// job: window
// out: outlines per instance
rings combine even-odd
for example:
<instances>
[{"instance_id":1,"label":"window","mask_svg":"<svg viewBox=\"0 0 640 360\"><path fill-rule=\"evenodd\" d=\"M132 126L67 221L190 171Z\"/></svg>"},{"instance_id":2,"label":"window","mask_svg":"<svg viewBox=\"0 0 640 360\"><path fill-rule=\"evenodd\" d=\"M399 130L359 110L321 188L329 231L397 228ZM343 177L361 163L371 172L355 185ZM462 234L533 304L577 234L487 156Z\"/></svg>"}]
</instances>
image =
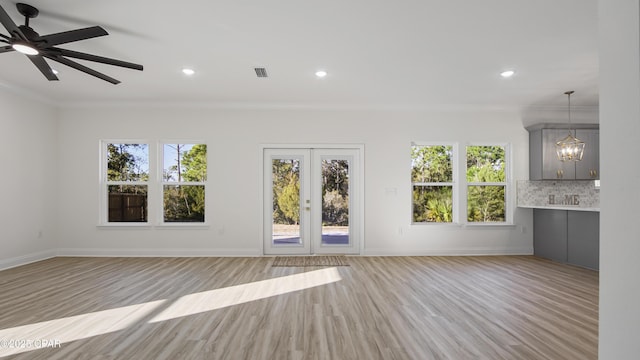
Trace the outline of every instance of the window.
<instances>
[{"instance_id":1,"label":"window","mask_svg":"<svg viewBox=\"0 0 640 360\"><path fill-rule=\"evenodd\" d=\"M509 153L507 145L492 144L484 145L467 145L464 153L459 154L457 144L418 145L414 144L411 149L412 223L451 223L486 224L507 223L510 219L507 206L509 196L508 173ZM458 182L456 174L466 174Z\"/></svg>"},{"instance_id":2,"label":"window","mask_svg":"<svg viewBox=\"0 0 640 360\"><path fill-rule=\"evenodd\" d=\"M467 209L467 222L505 222L506 216L506 189L507 185L506 178L506 146L466 146L466 153Z\"/></svg>"},{"instance_id":3,"label":"window","mask_svg":"<svg viewBox=\"0 0 640 360\"><path fill-rule=\"evenodd\" d=\"M411 151L412 169L411 173L412 191L412 223L450 223L454 221L454 171L455 161L453 145L413 145Z\"/></svg>"},{"instance_id":4,"label":"window","mask_svg":"<svg viewBox=\"0 0 640 360\"><path fill-rule=\"evenodd\" d=\"M107 199L107 222L111 223L126 222L148 222L148 216L149 164L149 144L131 143L107 143L103 150L106 157L105 180Z\"/></svg>"},{"instance_id":5,"label":"window","mask_svg":"<svg viewBox=\"0 0 640 360\"><path fill-rule=\"evenodd\" d=\"M162 184L163 204L163 222L197 222L201 223L205 221L205 184L207 173L207 148L205 144L163 144L162 148L163 156Z\"/></svg>"},{"instance_id":6,"label":"window","mask_svg":"<svg viewBox=\"0 0 640 360\"><path fill-rule=\"evenodd\" d=\"M155 143L125 140L126 141L101 141L101 178L100 225L132 226L145 225L196 225L205 223L205 186L207 179L207 145L199 142L183 143Z\"/></svg>"}]
</instances>

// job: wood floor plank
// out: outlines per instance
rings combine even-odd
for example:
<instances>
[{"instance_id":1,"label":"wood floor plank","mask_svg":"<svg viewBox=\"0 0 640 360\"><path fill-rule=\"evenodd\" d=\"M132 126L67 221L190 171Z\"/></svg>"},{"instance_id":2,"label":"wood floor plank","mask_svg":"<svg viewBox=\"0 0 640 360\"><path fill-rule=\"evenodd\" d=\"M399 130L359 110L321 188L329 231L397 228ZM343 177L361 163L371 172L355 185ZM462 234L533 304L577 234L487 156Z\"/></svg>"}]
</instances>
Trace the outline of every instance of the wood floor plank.
<instances>
[{"instance_id":1,"label":"wood floor plank","mask_svg":"<svg viewBox=\"0 0 640 360\"><path fill-rule=\"evenodd\" d=\"M349 267L271 267L274 258L55 258L0 272L0 340L61 339L60 348L20 349L0 345L0 355L12 359L434 359L596 359L598 336L598 272L526 256L487 256L483 257L349 257Z\"/></svg>"}]
</instances>

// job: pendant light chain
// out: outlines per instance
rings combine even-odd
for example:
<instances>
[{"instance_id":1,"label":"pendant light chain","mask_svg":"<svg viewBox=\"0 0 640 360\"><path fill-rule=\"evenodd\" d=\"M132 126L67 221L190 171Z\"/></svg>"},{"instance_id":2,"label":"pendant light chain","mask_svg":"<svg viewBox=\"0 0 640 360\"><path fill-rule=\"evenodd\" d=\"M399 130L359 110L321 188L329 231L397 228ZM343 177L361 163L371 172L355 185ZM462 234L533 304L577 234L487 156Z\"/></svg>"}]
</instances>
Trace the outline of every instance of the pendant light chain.
<instances>
[{"instance_id":1,"label":"pendant light chain","mask_svg":"<svg viewBox=\"0 0 640 360\"><path fill-rule=\"evenodd\" d=\"M571 135L571 129L572 131L571 124L571 95L575 92L573 91L568 91L564 93L568 96L568 120L569 132Z\"/></svg>"}]
</instances>

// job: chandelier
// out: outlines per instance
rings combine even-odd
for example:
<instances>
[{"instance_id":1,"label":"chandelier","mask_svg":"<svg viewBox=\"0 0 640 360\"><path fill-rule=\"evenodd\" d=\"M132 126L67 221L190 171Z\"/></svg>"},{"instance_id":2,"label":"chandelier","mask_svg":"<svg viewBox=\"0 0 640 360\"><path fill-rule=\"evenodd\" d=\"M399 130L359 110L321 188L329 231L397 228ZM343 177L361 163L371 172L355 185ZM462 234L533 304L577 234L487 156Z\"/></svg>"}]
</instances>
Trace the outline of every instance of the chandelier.
<instances>
[{"instance_id":1,"label":"chandelier","mask_svg":"<svg viewBox=\"0 0 640 360\"><path fill-rule=\"evenodd\" d=\"M564 138L556 142L556 150L557 156L560 161L581 161L584 153L585 143L577 138L572 134L571 125L571 117L570 98L574 91L568 91L564 93L568 96L568 122L569 126L568 135Z\"/></svg>"}]
</instances>

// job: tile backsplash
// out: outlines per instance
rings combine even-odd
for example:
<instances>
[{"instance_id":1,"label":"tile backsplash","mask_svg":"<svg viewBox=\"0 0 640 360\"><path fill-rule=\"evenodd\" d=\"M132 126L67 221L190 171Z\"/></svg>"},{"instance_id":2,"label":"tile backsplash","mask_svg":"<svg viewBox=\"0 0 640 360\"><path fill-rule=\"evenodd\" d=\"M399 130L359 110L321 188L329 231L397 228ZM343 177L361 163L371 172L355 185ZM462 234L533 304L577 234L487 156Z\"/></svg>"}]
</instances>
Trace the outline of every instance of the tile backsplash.
<instances>
[{"instance_id":1,"label":"tile backsplash","mask_svg":"<svg viewBox=\"0 0 640 360\"><path fill-rule=\"evenodd\" d=\"M517 204L520 206L538 206L563 205L590 208L599 208L599 191L595 186L594 181L536 181L522 180L517 182Z\"/></svg>"}]
</instances>

